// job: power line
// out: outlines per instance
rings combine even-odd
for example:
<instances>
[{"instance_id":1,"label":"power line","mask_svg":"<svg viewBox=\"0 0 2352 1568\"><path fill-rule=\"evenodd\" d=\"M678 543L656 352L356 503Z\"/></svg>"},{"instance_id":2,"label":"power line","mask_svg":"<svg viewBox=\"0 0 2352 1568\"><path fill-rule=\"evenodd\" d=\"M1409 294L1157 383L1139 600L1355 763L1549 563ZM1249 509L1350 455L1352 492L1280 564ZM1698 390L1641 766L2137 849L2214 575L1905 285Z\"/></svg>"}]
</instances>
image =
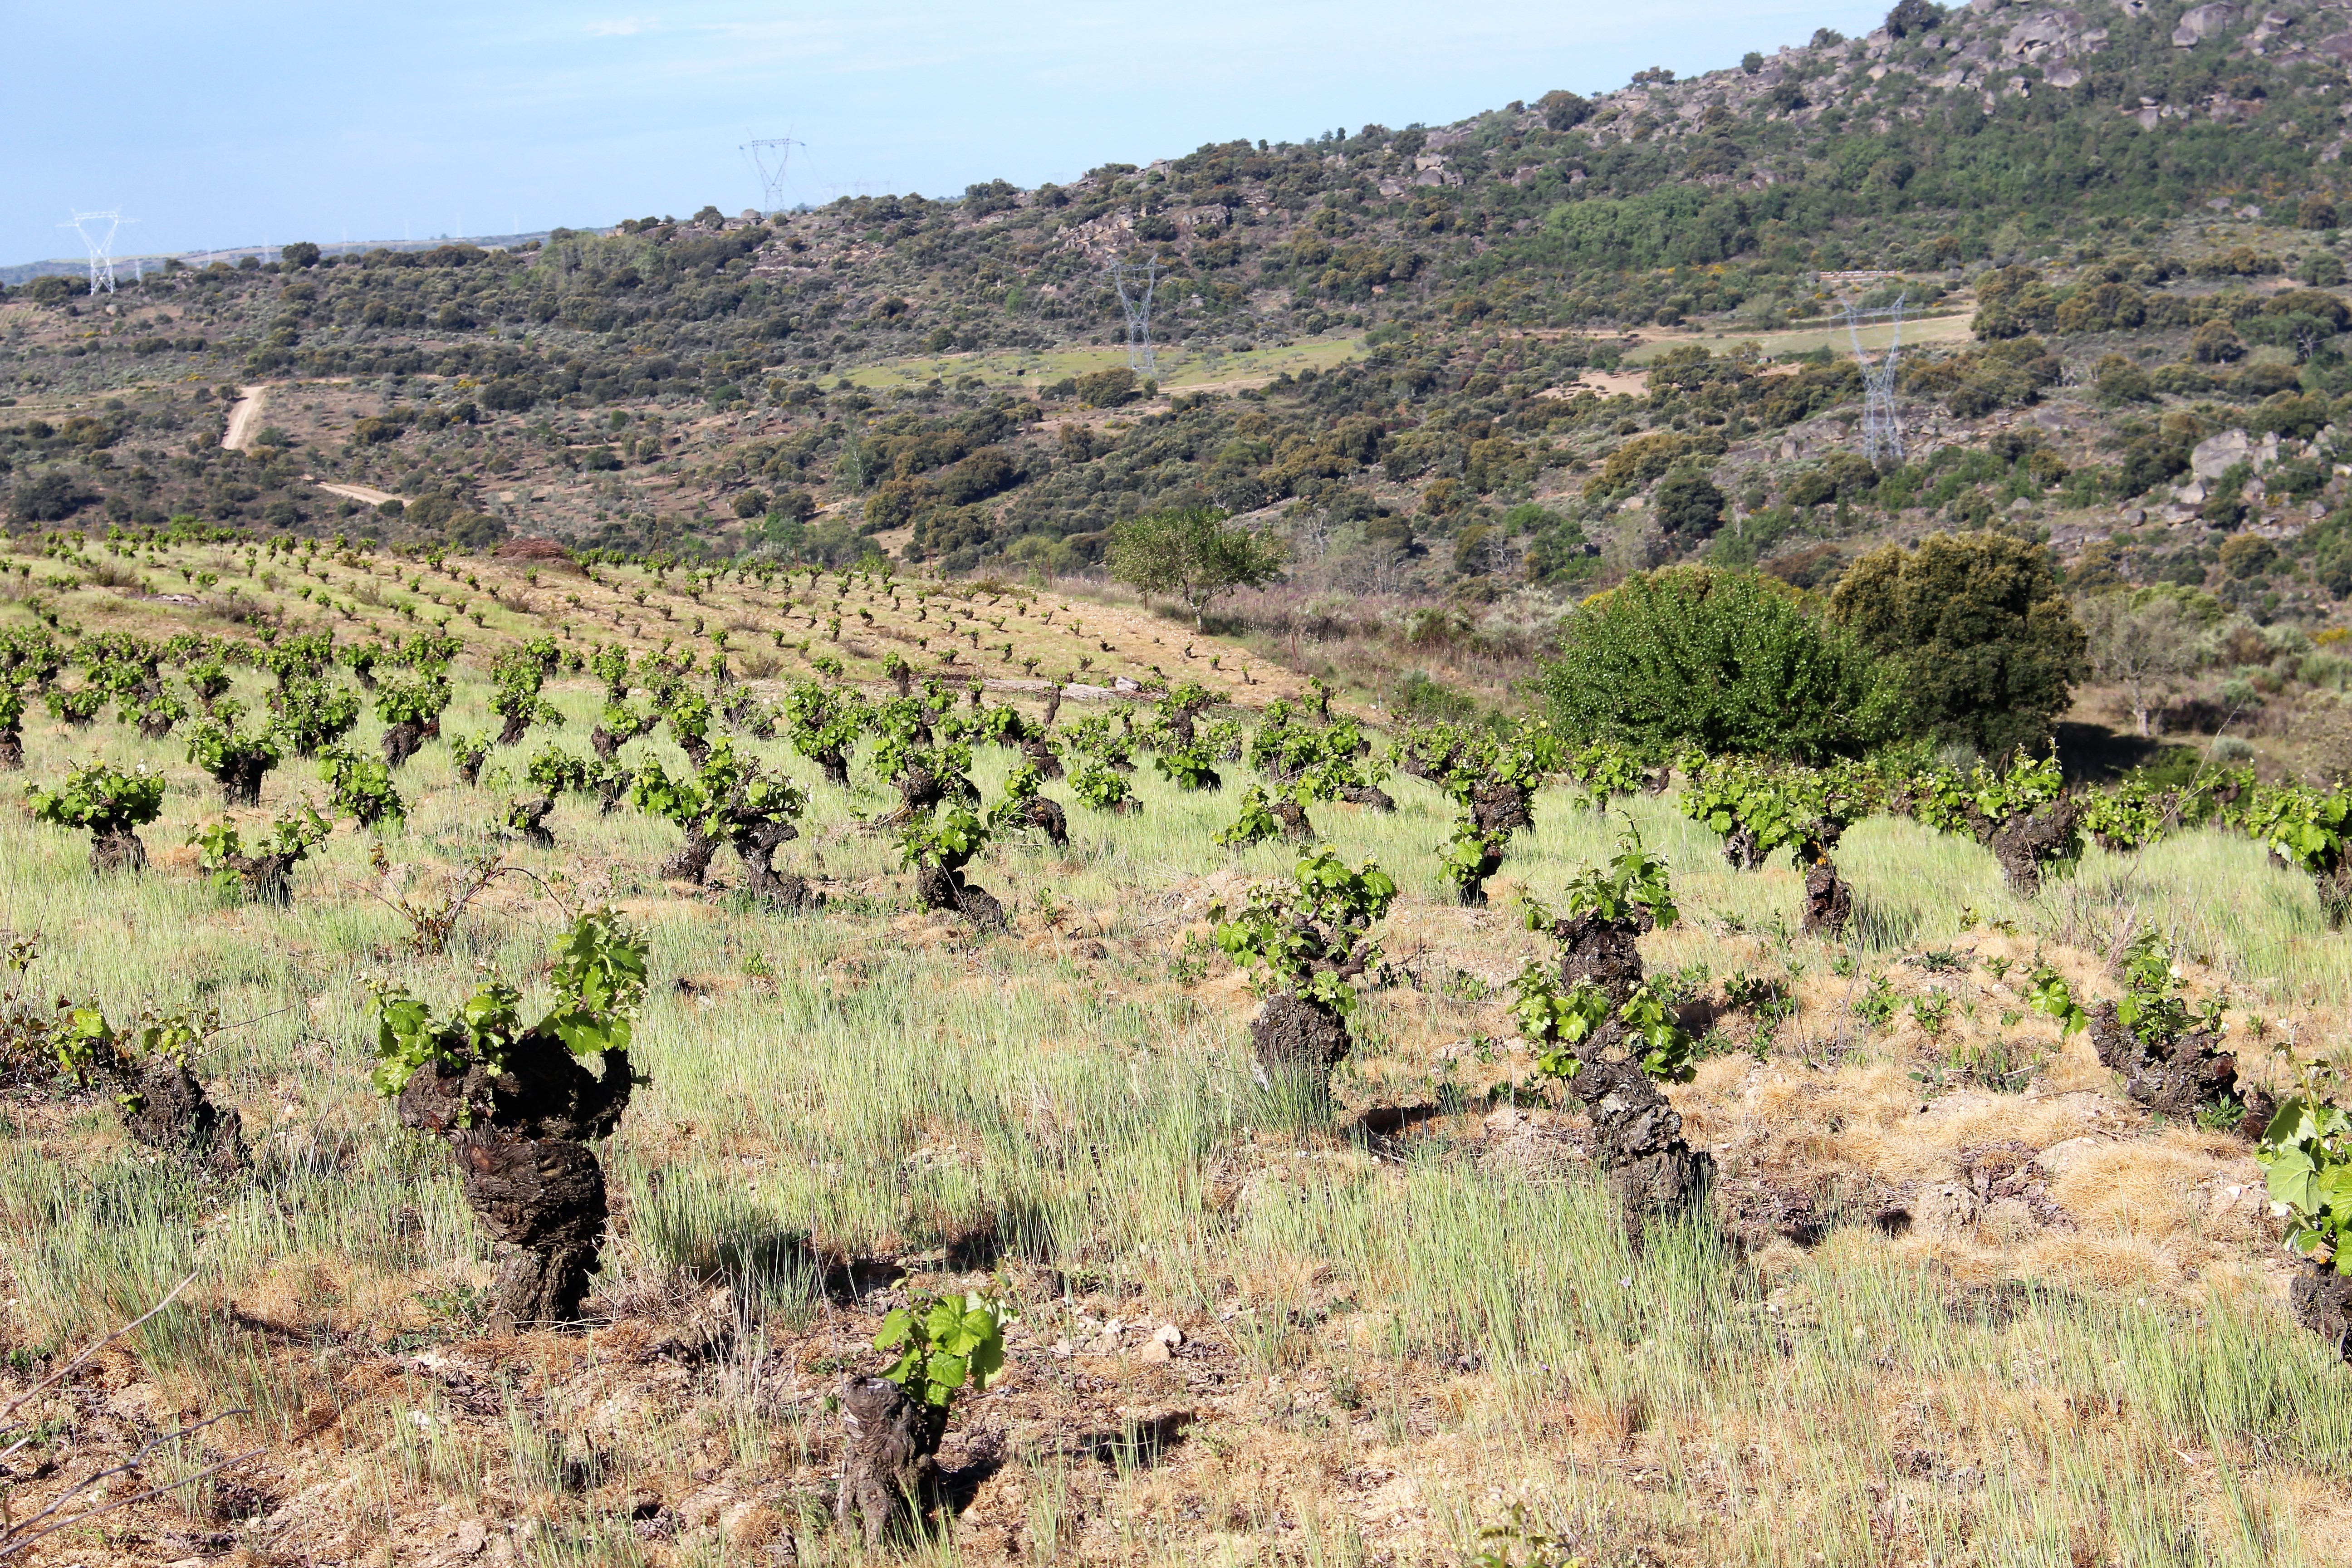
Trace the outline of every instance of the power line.
<instances>
[{"instance_id":1,"label":"power line","mask_svg":"<svg viewBox=\"0 0 2352 1568\"><path fill-rule=\"evenodd\" d=\"M118 209L100 212L76 212L61 228L73 228L83 241L89 252L89 292L93 297L102 289L109 294L115 292L116 283L111 255L113 241L119 226L125 222L138 221L123 219Z\"/></svg>"},{"instance_id":2,"label":"power line","mask_svg":"<svg viewBox=\"0 0 2352 1568\"><path fill-rule=\"evenodd\" d=\"M1862 310L1848 303L1843 310L1853 351L1864 383L1864 410L1861 426L1864 458L1874 464L1890 458L1899 462L1906 455L1895 397L1895 377L1899 353L1903 316L1907 294L1883 310ZM1864 350L1859 331L1862 321L1873 320L1890 320L1893 331L1888 345L1874 363Z\"/></svg>"},{"instance_id":3,"label":"power line","mask_svg":"<svg viewBox=\"0 0 2352 1568\"><path fill-rule=\"evenodd\" d=\"M805 145L789 137L750 140L740 149L750 160L761 182L763 200L762 213L783 211L787 205L785 182L792 149L798 145L805 154Z\"/></svg>"},{"instance_id":4,"label":"power line","mask_svg":"<svg viewBox=\"0 0 2352 1568\"><path fill-rule=\"evenodd\" d=\"M1112 261L1106 268L1113 281L1126 320L1129 367L1139 374L1157 378L1156 352L1150 334L1150 317L1157 279L1162 274L1155 257L1139 263Z\"/></svg>"}]
</instances>

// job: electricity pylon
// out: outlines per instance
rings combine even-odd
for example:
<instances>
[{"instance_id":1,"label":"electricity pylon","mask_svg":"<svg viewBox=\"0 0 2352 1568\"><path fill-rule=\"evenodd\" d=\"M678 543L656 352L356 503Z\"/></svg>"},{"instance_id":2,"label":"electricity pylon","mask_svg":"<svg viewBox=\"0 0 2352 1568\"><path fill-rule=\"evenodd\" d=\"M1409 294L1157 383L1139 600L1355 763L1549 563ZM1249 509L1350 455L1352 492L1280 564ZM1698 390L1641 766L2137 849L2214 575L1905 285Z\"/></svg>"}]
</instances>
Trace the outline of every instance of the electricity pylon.
<instances>
[{"instance_id":1,"label":"electricity pylon","mask_svg":"<svg viewBox=\"0 0 2352 1568\"><path fill-rule=\"evenodd\" d=\"M1157 279L1163 274L1154 257L1140 263L1111 262L1107 268L1116 288L1126 321L1129 367L1141 375L1157 378L1156 352L1150 334L1150 311Z\"/></svg>"},{"instance_id":2,"label":"electricity pylon","mask_svg":"<svg viewBox=\"0 0 2352 1568\"><path fill-rule=\"evenodd\" d=\"M74 213L68 222L58 226L75 229L89 251L89 292L93 297L102 289L110 295L115 291L116 284L111 256L113 240L118 228L125 221L117 209L100 212Z\"/></svg>"}]
</instances>

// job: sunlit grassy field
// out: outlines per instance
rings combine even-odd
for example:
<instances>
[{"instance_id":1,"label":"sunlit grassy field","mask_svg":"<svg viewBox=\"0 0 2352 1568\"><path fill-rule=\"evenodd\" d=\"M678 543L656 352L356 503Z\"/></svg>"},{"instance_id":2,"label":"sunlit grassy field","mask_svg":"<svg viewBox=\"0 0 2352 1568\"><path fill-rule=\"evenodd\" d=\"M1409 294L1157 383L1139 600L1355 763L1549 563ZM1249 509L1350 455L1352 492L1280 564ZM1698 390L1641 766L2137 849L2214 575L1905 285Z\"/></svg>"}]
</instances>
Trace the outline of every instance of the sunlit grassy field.
<instances>
[{"instance_id":1,"label":"sunlit grassy field","mask_svg":"<svg viewBox=\"0 0 2352 1568\"><path fill-rule=\"evenodd\" d=\"M1668 795L1591 810L1569 788L1546 789L1481 910L1452 906L1434 861L1453 807L1418 780L1391 779L1395 814L1320 805L1316 826L1351 862L1376 856L1403 888L1384 935L1396 981L1367 994L1331 1108L1307 1114L1252 1080L1246 982L1204 942L1212 907L1296 851L1218 847L1247 768L1221 795L1182 793L1142 765L1135 817L1070 809L1072 844L999 843L970 868L1013 914L1002 935L916 910L890 836L865 825L898 802L860 756L842 791L782 744L744 744L810 793L802 833L776 859L826 888L824 910L790 917L658 879L670 826L568 797L540 849L497 829L538 731L463 786L435 743L397 776L411 813L379 837L345 825L297 875L289 910L229 902L197 877L189 831L222 814L216 784L110 719L72 732L36 710L26 720L26 779L49 783L90 755L162 769L171 788L144 877L93 880L85 838L0 808L1 924L38 942L27 992L220 1015L199 1071L243 1116L257 1167L245 1184L200 1183L130 1142L101 1097L24 1089L0 1122L0 1341L11 1385L195 1276L189 1292L44 1410L47 1480L16 1470L25 1499L181 1415L244 1410L172 1456L183 1471L258 1447L248 1465L40 1546L37 1561L741 1563L857 1556L824 1521L843 1430L827 1395L883 1360L869 1343L886 1308L942 1288L985 1289L1018 1309L1004 1381L958 1408L945 1457L967 1484L933 1557L1078 1563L1449 1563L1487 1549L1521 1563L2326 1563L2352 1554L2352 1373L2284 1316L2285 1263L2242 1143L2138 1113L2089 1055L2021 1005L2025 962L2039 953L2103 995L2106 953L2152 922L2242 1031L2247 1071L2273 1071L2257 1038L2333 1047L2352 998L2351 937L2327 931L2310 889L2242 838L2188 834L2131 858L2103 856L2021 904L1979 847L1885 818L1855 827L1838 853L1860 909L1849 945L1796 936L1799 878L1784 864L1736 873ZM649 1076L606 1152L615 1220L585 1331L493 1337L481 1325L491 1254L439 1146L402 1131L371 1088L366 976L392 977L446 1007L491 971L541 995L547 942L574 907L613 902L647 932L655 974L635 1054ZM1831 1223L1809 1247L1709 1222L1630 1241L1505 1014L1503 984L1540 946L1515 918L1517 890L1549 896L1631 826L1671 861L1684 919L1643 942L1651 972L1718 1000L1733 977L1770 976L1795 1004L1771 1021L1723 1006L1698 1080L1674 1094L1735 1195L1759 1182L1817 1191ZM1939 1224L1931 1197L1989 1147L2076 1141L2032 1222L1995 1209ZM415 955L394 900L487 853L516 865L436 958ZM579 752L602 697L576 678L550 686ZM247 824L324 790L289 759ZM496 729L469 661L445 731ZM2026 1068L1992 1084L1964 1070L1984 1045ZM1906 1201L1919 1223L1887 1235L1863 1194ZM983 747L973 777L996 800L1012 757ZM1856 1001L1879 976L1904 1006L1874 1024ZM661 736L633 748L683 763Z\"/></svg>"},{"instance_id":2,"label":"sunlit grassy field","mask_svg":"<svg viewBox=\"0 0 2352 1568\"><path fill-rule=\"evenodd\" d=\"M1129 364L1125 347L1072 348L1030 353L1004 351L914 356L877 362L846 372L848 381L877 391L977 375L985 384L1034 391L1064 379ZM1166 392L1263 384L1284 374L1327 370L1356 357L1363 348L1360 338L1322 338L1255 344L1244 351L1218 346L1160 346L1156 351L1159 385Z\"/></svg>"}]
</instances>

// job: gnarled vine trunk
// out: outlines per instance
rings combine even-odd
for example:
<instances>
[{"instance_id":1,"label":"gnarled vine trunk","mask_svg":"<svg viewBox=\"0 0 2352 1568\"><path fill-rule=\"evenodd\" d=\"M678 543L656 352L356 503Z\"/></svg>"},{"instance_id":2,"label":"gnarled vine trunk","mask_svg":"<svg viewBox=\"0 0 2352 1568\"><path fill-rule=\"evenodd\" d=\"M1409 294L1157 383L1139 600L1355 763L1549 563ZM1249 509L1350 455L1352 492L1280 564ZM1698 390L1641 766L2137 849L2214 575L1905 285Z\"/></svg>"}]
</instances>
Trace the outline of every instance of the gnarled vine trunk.
<instances>
[{"instance_id":1,"label":"gnarled vine trunk","mask_svg":"<svg viewBox=\"0 0 2352 1568\"><path fill-rule=\"evenodd\" d=\"M1764 858L1756 832L1742 825L1727 836L1723 844L1723 853L1726 862L1736 869L1755 870L1761 867Z\"/></svg>"},{"instance_id":2,"label":"gnarled vine trunk","mask_svg":"<svg viewBox=\"0 0 2352 1568\"><path fill-rule=\"evenodd\" d=\"M925 909L950 910L961 914L982 931L1002 929L1008 922L1001 902L984 889L967 883L960 868L951 868L927 863L917 868L916 882L918 903Z\"/></svg>"},{"instance_id":3,"label":"gnarled vine trunk","mask_svg":"<svg viewBox=\"0 0 2352 1568\"><path fill-rule=\"evenodd\" d=\"M239 1175L250 1168L250 1153L242 1135L240 1112L213 1105L204 1086L184 1062L160 1057L142 1062L134 1083L121 1104L124 1127L143 1145L178 1156L196 1171L224 1178Z\"/></svg>"},{"instance_id":4,"label":"gnarled vine trunk","mask_svg":"<svg viewBox=\"0 0 2352 1568\"><path fill-rule=\"evenodd\" d=\"M796 827L788 821L759 821L731 829L729 841L744 866L746 889L757 897L774 898L788 892L786 882L772 868L772 855L779 846L798 837Z\"/></svg>"},{"instance_id":5,"label":"gnarled vine trunk","mask_svg":"<svg viewBox=\"0 0 2352 1568\"><path fill-rule=\"evenodd\" d=\"M523 739L530 725L531 720L528 712L519 711L505 717L502 727L495 743L501 747L512 747Z\"/></svg>"},{"instance_id":6,"label":"gnarled vine trunk","mask_svg":"<svg viewBox=\"0 0 2352 1568\"><path fill-rule=\"evenodd\" d=\"M1470 872L1456 883L1455 892L1457 900L1463 907L1483 907L1489 901L1485 884L1499 868L1503 859L1501 846L1491 839L1483 842L1481 857Z\"/></svg>"},{"instance_id":7,"label":"gnarled vine trunk","mask_svg":"<svg viewBox=\"0 0 2352 1568\"><path fill-rule=\"evenodd\" d=\"M403 721L388 725L382 738L381 750L388 767L396 770L404 766L420 748L431 729L437 729L437 724L431 726L416 721Z\"/></svg>"},{"instance_id":8,"label":"gnarled vine trunk","mask_svg":"<svg viewBox=\"0 0 2352 1568\"><path fill-rule=\"evenodd\" d=\"M147 855L142 842L131 827L119 826L100 826L93 828L89 864L95 877L119 871L136 873L143 870L147 863Z\"/></svg>"},{"instance_id":9,"label":"gnarled vine trunk","mask_svg":"<svg viewBox=\"0 0 2352 1568\"><path fill-rule=\"evenodd\" d=\"M299 863L299 856L284 853L256 855L238 853L225 857L225 863L237 877L243 891L251 901L283 908L290 904L290 880L294 866Z\"/></svg>"},{"instance_id":10,"label":"gnarled vine trunk","mask_svg":"<svg viewBox=\"0 0 2352 1568\"><path fill-rule=\"evenodd\" d=\"M1634 1059L1587 1059L1576 1076L1566 1081L1570 1091L1584 1102L1591 1118L1600 1156L1630 1231L1637 1235L1649 1221L1685 1214L1702 1201L1714 1171L1709 1154L1691 1149L1683 1138L1680 1115Z\"/></svg>"},{"instance_id":11,"label":"gnarled vine trunk","mask_svg":"<svg viewBox=\"0 0 2352 1568\"><path fill-rule=\"evenodd\" d=\"M1304 808L1294 800L1277 799L1269 804L1270 813L1281 826L1285 837L1305 842L1313 841L1317 836Z\"/></svg>"},{"instance_id":12,"label":"gnarled vine trunk","mask_svg":"<svg viewBox=\"0 0 2352 1568\"><path fill-rule=\"evenodd\" d=\"M1331 1069L1349 1053L1352 1042L1344 1016L1308 997L1279 991L1266 997L1250 1024L1253 1049L1263 1077L1268 1079L1287 1078L1324 1084Z\"/></svg>"},{"instance_id":13,"label":"gnarled vine trunk","mask_svg":"<svg viewBox=\"0 0 2352 1568\"><path fill-rule=\"evenodd\" d=\"M2011 891L2021 899L2033 899L2040 890L2044 867L2073 837L2079 811L2071 798L2063 795L2035 812L2016 815L1992 831L1987 840Z\"/></svg>"},{"instance_id":14,"label":"gnarled vine trunk","mask_svg":"<svg viewBox=\"0 0 2352 1568\"><path fill-rule=\"evenodd\" d=\"M1473 817L1482 834L1501 832L1507 834L1532 826L1531 792L1522 786L1491 780L1472 788L1469 804Z\"/></svg>"},{"instance_id":15,"label":"gnarled vine trunk","mask_svg":"<svg viewBox=\"0 0 2352 1568\"><path fill-rule=\"evenodd\" d=\"M1382 814L1392 813L1396 808L1394 799L1384 791L1375 786L1366 784L1347 787L1341 791L1342 801Z\"/></svg>"},{"instance_id":16,"label":"gnarled vine trunk","mask_svg":"<svg viewBox=\"0 0 2352 1568\"><path fill-rule=\"evenodd\" d=\"M719 841L702 831L699 826L687 827L685 842L681 848L661 863L658 873L665 878L677 879L699 885L704 879Z\"/></svg>"},{"instance_id":17,"label":"gnarled vine trunk","mask_svg":"<svg viewBox=\"0 0 2352 1568\"><path fill-rule=\"evenodd\" d=\"M17 727L0 729L0 771L20 771L25 767L21 731Z\"/></svg>"},{"instance_id":18,"label":"gnarled vine trunk","mask_svg":"<svg viewBox=\"0 0 2352 1568\"><path fill-rule=\"evenodd\" d=\"M877 1376L847 1381L839 1397L847 1436L835 1510L836 1528L845 1531L856 1518L869 1554L908 1536L918 1514L928 1511L937 1500L939 1430L899 1385Z\"/></svg>"},{"instance_id":19,"label":"gnarled vine trunk","mask_svg":"<svg viewBox=\"0 0 2352 1568\"><path fill-rule=\"evenodd\" d=\"M553 847L552 833L544 826L544 818L551 814L555 804L551 796L542 795L517 802L510 812L509 825L525 841L540 847Z\"/></svg>"},{"instance_id":20,"label":"gnarled vine trunk","mask_svg":"<svg viewBox=\"0 0 2352 1568\"><path fill-rule=\"evenodd\" d=\"M1636 938L1654 927L1647 911L1638 911L1638 918L1607 922L1588 912L1556 921L1549 932L1560 947L1559 983L1566 989L1589 979L1615 1005L1622 1005L1643 981L1644 973Z\"/></svg>"},{"instance_id":21,"label":"gnarled vine trunk","mask_svg":"<svg viewBox=\"0 0 2352 1568\"><path fill-rule=\"evenodd\" d=\"M897 781L906 813L911 816L930 812L946 798L947 782L929 769L910 766L901 773Z\"/></svg>"},{"instance_id":22,"label":"gnarled vine trunk","mask_svg":"<svg viewBox=\"0 0 2352 1568\"><path fill-rule=\"evenodd\" d=\"M2312 1261L2291 1281L2290 1308L2295 1322L2328 1341L2342 1359L2352 1363L2352 1279L2336 1273L2332 1265Z\"/></svg>"},{"instance_id":23,"label":"gnarled vine trunk","mask_svg":"<svg viewBox=\"0 0 2352 1568\"><path fill-rule=\"evenodd\" d=\"M1036 770L1042 779L1050 780L1063 778L1065 772L1060 758L1043 736L1032 736L1024 742L1021 748L1024 760Z\"/></svg>"},{"instance_id":24,"label":"gnarled vine trunk","mask_svg":"<svg viewBox=\"0 0 2352 1568\"><path fill-rule=\"evenodd\" d=\"M1030 826L1041 831L1054 846L1066 846L1068 841L1066 813L1058 803L1042 796L1032 796L1022 807L1023 819Z\"/></svg>"},{"instance_id":25,"label":"gnarled vine trunk","mask_svg":"<svg viewBox=\"0 0 2352 1568\"><path fill-rule=\"evenodd\" d=\"M2123 1076L2126 1095L2147 1109L2178 1119L2193 1120L2200 1111L2240 1102L2242 1097L2233 1058L2219 1036L2200 1028L2148 1042L2122 1022L2116 1002L2100 1003L2091 1013L2087 1031L2101 1065Z\"/></svg>"},{"instance_id":26,"label":"gnarled vine trunk","mask_svg":"<svg viewBox=\"0 0 2352 1568\"><path fill-rule=\"evenodd\" d=\"M603 1169L588 1142L611 1134L635 1089L625 1049L602 1052L599 1073L592 1074L557 1041L534 1032L517 1042L500 1071L474 1059L435 1058L419 1068L401 1091L396 1107L404 1126L441 1136L451 1144L467 1204L505 1250L496 1272L490 1314L492 1328L508 1333L533 1324L576 1321L594 1272L608 1215Z\"/></svg>"},{"instance_id":27,"label":"gnarled vine trunk","mask_svg":"<svg viewBox=\"0 0 2352 1568\"><path fill-rule=\"evenodd\" d=\"M215 776L223 788L225 803L231 805L257 805L260 800L263 779L275 765L274 759L257 754L226 759Z\"/></svg>"},{"instance_id":28,"label":"gnarled vine trunk","mask_svg":"<svg viewBox=\"0 0 2352 1568\"><path fill-rule=\"evenodd\" d=\"M1834 938L1842 936L1851 921L1853 901L1852 889L1839 876L1834 862L1824 857L1806 868L1801 929L1804 933Z\"/></svg>"}]
</instances>

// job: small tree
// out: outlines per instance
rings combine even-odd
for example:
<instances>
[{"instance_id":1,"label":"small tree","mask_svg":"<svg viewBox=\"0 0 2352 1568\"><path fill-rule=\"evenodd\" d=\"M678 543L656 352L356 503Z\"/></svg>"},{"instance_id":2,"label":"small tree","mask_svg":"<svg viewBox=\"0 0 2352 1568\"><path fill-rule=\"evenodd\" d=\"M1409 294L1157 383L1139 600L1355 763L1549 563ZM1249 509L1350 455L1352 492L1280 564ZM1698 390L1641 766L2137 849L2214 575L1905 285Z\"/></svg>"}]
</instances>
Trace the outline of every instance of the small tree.
<instances>
[{"instance_id":1,"label":"small tree","mask_svg":"<svg viewBox=\"0 0 2352 1568\"><path fill-rule=\"evenodd\" d=\"M1230 513L1212 508L1181 508L1155 511L1115 526L1108 553L1113 576L1144 595L1165 594L1179 599L1195 613L1196 631L1203 628L1207 606L1234 588L1258 586L1279 577L1285 555L1279 542L1265 532L1224 527Z\"/></svg>"},{"instance_id":2,"label":"small tree","mask_svg":"<svg viewBox=\"0 0 2352 1568\"><path fill-rule=\"evenodd\" d=\"M1808 761L1864 752L1898 732L1902 696L1853 638L1813 618L1785 586L1750 574L1679 566L1633 577L1579 608L1562 633L1559 658L1545 668L1551 719L1562 735L1574 742L1613 741L1652 758L1690 745L1708 752L1753 752Z\"/></svg>"},{"instance_id":3,"label":"small tree","mask_svg":"<svg viewBox=\"0 0 2352 1568\"><path fill-rule=\"evenodd\" d=\"M2080 603L2075 609L2086 634L2088 668L2096 678L2122 688L2139 736L2150 735L2152 713L2198 665L2197 635L2179 599L2167 594L2118 592L2097 595Z\"/></svg>"},{"instance_id":4,"label":"small tree","mask_svg":"<svg viewBox=\"0 0 2352 1568\"><path fill-rule=\"evenodd\" d=\"M1931 535L1912 550L1894 543L1863 556L1842 577L1830 600L1830 617L1898 673L1909 700L1912 730L1939 740L1966 742L1990 755L2043 744L2084 668L2085 636L2060 589L2058 565L2046 548L2006 534Z\"/></svg>"},{"instance_id":5,"label":"small tree","mask_svg":"<svg viewBox=\"0 0 2352 1568\"><path fill-rule=\"evenodd\" d=\"M93 836L89 863L94 875L114 870L140 871L146 865L146 852L134 829L160 817L166 788L162 775L149 773L143 765L130 773L95 760L71 767L64 782L52 790L28 784L26 794L29 808L37 819L58 826L84 829Z\"/></svg>"},{"instance_id":6,"label":"small tree","mask_svg":"<svg viewBox=\"0 0 2352 1568\"><path fill-rule=\"evenodd\" d=\"M283 753L280 737L273 728L241 733L236 724L241 710L236 702L223 701L187 732L187 759L221 784L227 805L258 805L264 776L278 765Z\"/></svg>"},{"instance_id":7,"label":"small tree","mask_svg":"<svg viewBox=\"0 0 2352 1568\"><path fill-rule=\"evenodd\" d=\"M598 1258L608 1214L603 1169L589 1144L614 1131L635 1088L646 1081L631 1071L627 1049L646 983L647 947L608 910L582 915L553 945L550 970L554 1003L534 1024L524 1025L520 992L496 981L482 986L458 1009L437 1020L426 1005L395 984L371 982L376 1028L374 1087L395 1100L403 1125L444 1138L454 1149L466 1198L507 1252L492 1287L491 1321L505 1332L530 1324L576 1321ZM601 1064L593 1076L582 1064L591 1057Z\"/></svg>"}]
</instances>

